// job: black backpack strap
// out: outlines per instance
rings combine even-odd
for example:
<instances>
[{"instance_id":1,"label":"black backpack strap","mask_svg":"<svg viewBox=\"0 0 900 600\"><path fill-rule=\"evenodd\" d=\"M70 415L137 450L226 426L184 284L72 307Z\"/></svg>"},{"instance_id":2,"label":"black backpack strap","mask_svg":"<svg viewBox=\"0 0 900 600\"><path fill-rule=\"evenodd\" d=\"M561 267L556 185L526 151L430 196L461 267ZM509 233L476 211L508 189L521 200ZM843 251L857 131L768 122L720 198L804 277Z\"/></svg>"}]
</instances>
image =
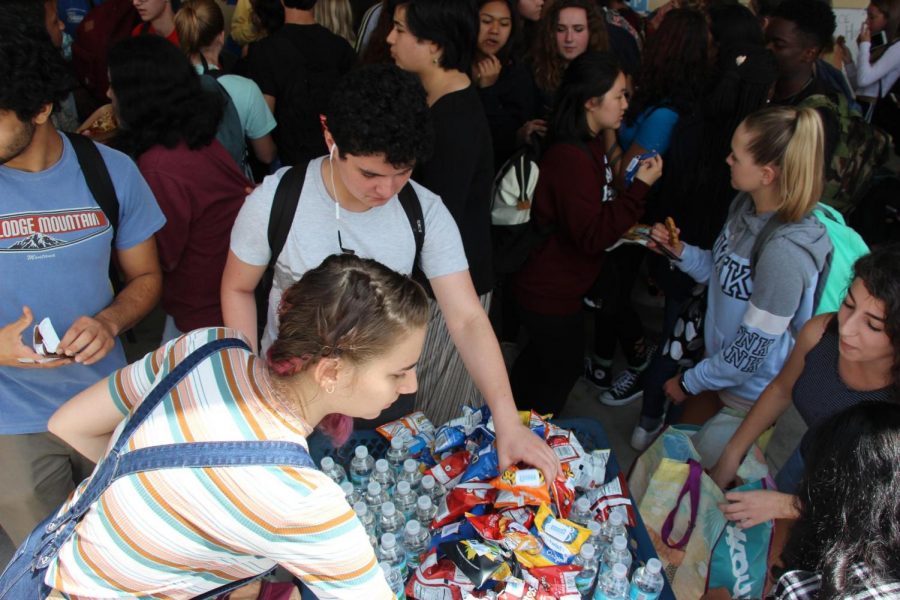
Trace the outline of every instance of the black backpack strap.
<instances>
[{"instance_id":1,"label":"black backpack strap","mask_svg":"<svg viewBox=\"0 0 900 600\"><path fill-rule=\"evenodd\" d=\"M409 221L415 242L415 254L413 266L414 271L420 268L420 259L425 237L425 223L421 204L415 191L411 183L407 182L405 186L399 191L398 198Z\"/></svg>"},{"instance_id":2,"label":"black backpack strap","mask_svg":"<svg viewBox=\"0 0 900 600\"><path fill-rule=\"evenodd\" d=\"M64 132L72 146L89 190L97 203L107 218L113 230L112 244L114 248L119 218L119 202L107 166L94 142L88 138L80 134Z\"/></svg>"},{"instance_id":3,"label":"black backpack strap","mask_svg":"<svg viewBox=\"0 0 900 600\"><path fill-rule=\"evenodd\" d=\"M303 163L290 168L283 175L276 189L270 213L268 228L268 241L271 252L269 266L273 268L285 244L293 222L293 218L298 206L309 163Z\"/></svg>"}]
</instances>

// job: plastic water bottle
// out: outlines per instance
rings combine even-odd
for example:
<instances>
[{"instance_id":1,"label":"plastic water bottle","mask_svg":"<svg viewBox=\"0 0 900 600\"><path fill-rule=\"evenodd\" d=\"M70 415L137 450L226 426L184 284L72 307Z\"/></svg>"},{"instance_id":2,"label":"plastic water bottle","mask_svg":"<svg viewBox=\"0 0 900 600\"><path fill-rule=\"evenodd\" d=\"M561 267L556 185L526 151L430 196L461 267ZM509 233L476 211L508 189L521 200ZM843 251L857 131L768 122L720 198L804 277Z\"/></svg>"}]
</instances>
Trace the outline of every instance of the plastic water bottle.
<instances>
[{"instance_id":1,"label":"plastic water bottle","mask_svg":"<svg viewBox=\"0 0 900 600\"><path fill-rule=\"evenodd\" d=\"M419 471L418 464L414 459L406 459L403 464L403 472L398 476L398 481L408 481L411 487L414 491L418 491L421 479L423 474Z\"/></svg>"},{"instance_id":2,"label":"plastic water bottle","mask_svg":"<svg viewBox=\"0 0 900 600\"><path fill-rule=\"evenodd\" d=\"M399 534L402 530L404 526L405 520L402 514L396 510L395 504L391 501L386 501L381 506L381 512L378 523L378 529L381 534L388 533Z\"/></svg>"},{"instance_id":3,"label":"plastic water bottle","mask_svg":"<svg viewBox=\"0 0 900 600\"><path fill-rule=\"evenodd\" d=\"M593 514L590 508L590 502L587 498L582 496L576 500L568 518L571 521L586 527L588 522L593 521Z\"/></svg>"},{"instance_id":4,"label":"plastic water bottle","mask_svg":"<svg viewBox=\"0 0 900 600\"><path fill-rule=\"evenodd\" d=\"M601 543L601 539L602 525L595 520L592 520L586 524L590 532L590 535L586 542L594 545L598 558L606 548Z\"/></svg>"},{"instance_id":5,"label":"plastic water bottle","mask_svg":"<svg viewBox=\"0 0 900 600\"><path fill-rule=\"evenodd\" d=\"M381 537L381 542L376 550L376 554L379 561L385 561L391 564L392 567L399 569L403 580L405 581L408 575L408 571L407 558L405 550L397 541L396 536L392 533L384 533Z\"/></svg>"},{"instance_id":6,"label":"plastic water bottle","mask_svg":"<svg viewBox=\"0 0 900 600\"><path fill-rule=\"evenodd\" d=\"M333 458L328 456L324 456L321 461L321 471L325 474L339 485L348 479L343 467L335 462Z\"/></svg>"},{"instance_id":7,"label":"plastic water bottle","mask_svg":"<svg viewBox=\"0 0 900 600\"><path fill-rule=\"evenodd\" d=\"M407 557L408 567L410 571L416 569L420 563L422 554L428 550L431 542L431 537L426 528L422 527L419 521L414 519L406 523L404 530L403 545L407 552Z\"/></svg>"},{"instance_id":8,"label":"plastic water bottle","mask_svg":"<svg viewBox=\"0 0 900 600\"><path fill-rule=\"evenodd\" d=\"M359 501L353 505L353 509L363 526L373 547L377 546L375 515L371 512L365 502Z\"/></svg>"},{"instance_id":9,"label":"plastic water bottle","mask_svg":"<svg viewBox=\"0 0 900 600\"><path fill-rule=\"evenodd\" d=\"M374 468L374 459L369 455L368 448L363 445L358 445L354 451L354 457L350 464L350 468L349 479L358 490L363 490L368 483Z\"/></svg>"},{"instance_id":10,"label":"plastic water bottle","mask_svg":"<svg viewBox=\"0 0 900 600\"><path fill-rule=\"evenodd\" d=\"M437 483L432 475L424 475L421 479L420 484L421 490L421 494L429 496L435 506L439 505L441 501L446 495L446 491L441 484Z\"/></svg>"},{"instance_id":11,"label":"plastic water bottle","mask_svg":"<svg viewBox=\"0 0 900 600\"><path fill-rule=\"evenodd\" d=\"M340 484L340 485L345 495L346 500L351 507L363 499L359 493L348 480L346 480Z\"/></svg>"},{"instance_id":12,"label":"plastic water bottle","mask_svg":"<svg viewBox=\"0 0 900 600\"><path fill-rule=\"evenodd\" d=\"M365 502L373 513L378 513L380 510L383 503L389 500L388 494L384 491L379 483L372 481L368 483L364 497Z\"/></svg>"},{"instance_id":13,"label":"plastic water bottle","mask_svg":"<svg viewBox=\"0 0 900 600\"><path fill-rule=\"evenodd\" d=\"M381 484L382 488L390 496L393 492L394 486L396 482L396 478L391 470L388 462L384 459L380 459L375 462L375 469L371 477L370 481L375 481Z\"/></svg>"},{"instance_id":14,"label":"plastic water bottle","mask_svg":"<svg viewBox=\"0 0 900 600\"><path fill-rule=\"evenodd\" d=\"M662 566L660 561L656 558L652 558L647 561L646 566L640 568L636 570L632 578L629 594L630 600L655 600L659 597L664 586L664 579L661 573Z\"/></svg>"},{"instance_id":15,"label":"plastic water bottle","mask_svg":"<svg viewBox=\"0 0 900 600\"><path fill-rule=\"evenodd\" d=\"M627 567L620 563L616 563L607 573L601 574L592 600L628 600L629 584L627 577Z\"/></svg>"},{"instance_id":16,"label":"plastic water bottle","mask_svg":"<svg viewBox=\"0 0 900 600\"><path fill-rule=\"evenodd\" d=\"M404 581L399 570L395 568L388 562L384 561L379 564L379 565L383 572L386 580L391 590L395 595L397 600L406 600Z\"/></svg>"},{"instance_id":17,"label":"plastic water bottle","mask_svg":"<svg viewBox=\"0 0 900 600\"><path fill-rule=\"evenodd\" d=\"M393 501L397 509L404 517L407 521L415 517L416 505L417 498L407 481L400 481L395 488L394 500Z\"/></svg>"},{"instance_id":18,"label":"plastic water bottle","mask_svg":"<svg viewBox=\"0 0 900 600\"><path fill-rule=\"evenodd\" d=\"M587 597L593 584L598 572L598 559L595 548L592 544L586 543L582 545L579 553L574 559L573 564L581 567L581 571L578 572L575 577L575 585L582 597Z\"/></svg>"},{"instance_id":19,"label":"plastic water bottle","mask_svg":"<svg viewBox=\"0 0 900 600\"><path fill-rule=\"evenodd\" d=\"M628 547L628 542L626 537L622 535L618 535L613 539L613 543L607 547L602 556L602 561L600 571L602 575L612 569L613 565L620 563L624 565L626 569L630 568L632 561L632 557Z\"/></svg>"},{"instance_id":20,"label":"plastic water bottle","mask_svg":"<svg viewBox=\"0 0 900 600\"><path fill-rule=\"evenodd\" d=\"M410 458L409 453L406 448L406 444L404 440L398 437L394 437L385 455L386 459L391 466L396 478L403 471L403 464L406 459Z\"/></svg>"},{"instance_id":21,"label":"plastic water bottle","mask_svg":"<svg viewBox=\"0 0 900 600\"><path fill-rule=\"evenodd\" d=\"M621 512L614 511L605 522L601 524L601 533L600 537L601 541L600 548L601 552L611 545L614 538L619 535L627 537L627 531L624 522L624 518Z\"/></svg>"},{"instance_id":22,"label":"plastic water bottle","mask_svg":"<svg viewBox=\"0 0 900 600\"><path fill-rule=\"evenodd\" d=\"M423 495L417 498L415 513L417 520L427 528L429 528L437 513L437 508L433 503L430 497Z\"/></svg>"}]
</instances>

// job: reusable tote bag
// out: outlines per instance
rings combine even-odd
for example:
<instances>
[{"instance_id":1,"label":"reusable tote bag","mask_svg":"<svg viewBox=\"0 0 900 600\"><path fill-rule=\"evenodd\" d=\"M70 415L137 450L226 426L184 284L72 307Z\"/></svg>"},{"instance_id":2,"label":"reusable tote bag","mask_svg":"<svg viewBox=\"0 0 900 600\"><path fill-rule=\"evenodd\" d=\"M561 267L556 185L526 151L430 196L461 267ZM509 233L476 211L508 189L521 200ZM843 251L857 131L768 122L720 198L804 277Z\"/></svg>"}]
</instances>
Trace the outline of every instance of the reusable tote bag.
<instances>
[{"instance_id":1,"label":"reusable tote bag","mask_svg":"<svg viewBox=\"0 0 900 600\"><path fill-rule=\"evenodd\" d=\"M704 471L690 439L697 427L670 426L637 461L629 479L629 485L676 597L681 598L700 598L707 589L707 582L713 587L724 587L730 589L734 598L758 598L762 596L773 524L765 523L747 530L732 529L717 505L725 502L724 494ZM761 453L754 447L739 469L738 476L765 473ZM772 486L766 475L766 480L751 482L752 489Z\"/></svg>"}]
</instances>

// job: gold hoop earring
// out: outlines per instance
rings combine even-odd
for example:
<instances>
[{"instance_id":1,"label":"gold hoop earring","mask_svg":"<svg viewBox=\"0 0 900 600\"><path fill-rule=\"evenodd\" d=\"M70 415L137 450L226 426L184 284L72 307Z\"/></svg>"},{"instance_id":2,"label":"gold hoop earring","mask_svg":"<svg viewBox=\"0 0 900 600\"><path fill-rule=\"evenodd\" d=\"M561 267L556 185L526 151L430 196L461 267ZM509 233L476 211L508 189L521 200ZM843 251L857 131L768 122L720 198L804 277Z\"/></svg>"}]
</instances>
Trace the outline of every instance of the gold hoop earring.
<instances>
[{"instance_id":1,"label":"gold hoop earring","mask_svg":"<svg viewBox=\"0 0 900 600\"><path fill-rule=\"evenodd\" d=\"M434 57L432 60L432 61L434 65L438 65L439 63L439 57Z\"/></svg>"},{"instance_id":2,"label":"gold hoop earring","mask_svg":"<svg viewBox=\"0 0 900 600\"><path fill-rule=\"evenodd\" d=\"M335 390L335 384L332 380L328 385L327 384L325 390L328 395L333 394Z\"/></svg>"}]
</instances>

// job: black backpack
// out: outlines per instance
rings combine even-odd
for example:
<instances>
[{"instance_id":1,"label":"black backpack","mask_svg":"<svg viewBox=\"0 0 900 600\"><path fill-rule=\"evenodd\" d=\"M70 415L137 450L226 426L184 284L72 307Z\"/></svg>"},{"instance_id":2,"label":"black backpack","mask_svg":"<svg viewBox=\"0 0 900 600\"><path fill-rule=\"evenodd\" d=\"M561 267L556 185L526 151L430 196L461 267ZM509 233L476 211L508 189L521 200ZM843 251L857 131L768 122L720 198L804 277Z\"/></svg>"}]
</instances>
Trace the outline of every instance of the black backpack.
<instances>
[{"instance_id":1,"label":"black backpack","mask_svg":"<svg viewBox=\"0 0 900 600\"><path fill-rule=\"evenodd\" d=\"M287 170L278 183L270 212L267 234L268 244L271 251L269 262L255 290L258 337L261 341L266 325L269 296L273 283L275 266L289 235L302 191L309 163L305 162ZM425 237L425 224L422 209L417 194L408 181L398 194L398 198L409 221L415 242L414 270L418 268Z\"/></svg>"}]
</instances>

